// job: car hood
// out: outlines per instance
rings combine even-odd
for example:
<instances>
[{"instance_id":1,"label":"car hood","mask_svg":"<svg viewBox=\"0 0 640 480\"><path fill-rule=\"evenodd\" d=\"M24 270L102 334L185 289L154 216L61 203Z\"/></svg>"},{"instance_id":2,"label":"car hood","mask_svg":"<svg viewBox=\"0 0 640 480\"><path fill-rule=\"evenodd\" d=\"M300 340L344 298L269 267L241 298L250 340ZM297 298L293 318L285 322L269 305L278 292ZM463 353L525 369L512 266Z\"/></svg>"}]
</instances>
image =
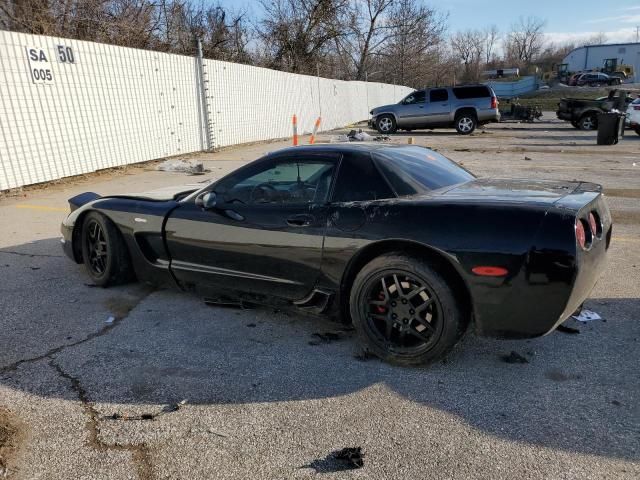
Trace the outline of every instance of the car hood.
<instances>
[{"instance_id":1,"label":"car hood","mask_svg":"<svg viewBox=\"0 0 640 480\"><path fill-rule=\"evenodd\" d=\"M165 201L174 200L178 197L192 193L204 187L208 181L207 182L190 184L178 186L170 186L143 192L127 194L121 194L111 195L102 198L132 198L155 201Z\"/></svg>"},{"instance_id":2,"label":"car hood","mask_svg":"<svg viewBox=\"0 0 640 480\"><path fill-rule=\"evenodd\" d=\"M577 181L548 181L525 179L498 179L482 178L455 186L441 193L440 197L453 200L476 200L486 202L505 202L547 205L552 204L578 190L597 192L601 191L601 186L595 184Z\"/></svg>"},{"instance_id":3,"label":"car hood","mask_svg":"<svg viewBox=\"0 0 640 480\"><path fill-rule=\"evenodd\" d=\"M373 108L371 111L371 115L375 115L382 112L392 110L396 108L398 104L388 104L390 105L385 105Z\"/></svg>"}]
</instances>

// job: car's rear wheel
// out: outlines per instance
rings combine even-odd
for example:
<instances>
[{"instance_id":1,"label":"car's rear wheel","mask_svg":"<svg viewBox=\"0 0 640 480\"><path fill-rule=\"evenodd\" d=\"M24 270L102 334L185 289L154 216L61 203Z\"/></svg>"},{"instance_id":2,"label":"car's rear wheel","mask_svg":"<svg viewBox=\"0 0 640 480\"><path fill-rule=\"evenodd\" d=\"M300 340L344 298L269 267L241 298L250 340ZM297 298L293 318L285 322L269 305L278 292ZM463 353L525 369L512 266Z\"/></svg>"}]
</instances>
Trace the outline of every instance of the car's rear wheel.
<instances>
[{"instance_id":1,"label":"car's rear wheel","mask_svg":"<svg viewBox=\"0 0 640 480\"><path fill-rule=\"evenodd\" d=\"M597 129L597 115L594 113L587 113L580 118L578 122L579 128L582 130L593 130Z\"/></svg>"},{"instance_id":2,"label":"car's rear wheel","mask_svg":"<svg viewBox=\"0 0 640 480\"><path fill-rule=\"evenodd\" d=\"M377 119L376 124L377 131L382 134L391 134L396 132L397 127L395 119L392 115L382 115Z\"/></svg>"},{"instance_id":3,"label":"car's rear wheel","mask_svg":"<svg viewBox=\"0 0 640 480\"><path fill-rule=\"evenodd\" d=\"M108 218L97 212L89 212L84 219L81 236L83 261L88 274L96 285L105 287L124 283L132 278L132 271L127 248L123 238L117 228Z\"/></svg>"},{"instance_id":4,"label":"car's rear wheel","mask_svg":"<svg viewBox=\"0 0 640 480\"><path fill-rule=\"evenodd\" d=\"M477 126L477 119L475 115L469 112L464 112L456 116L455 122L455 126L456 130L459 134L466 135L470 134L474 131Z\"/></svg>"},{"instance_id":5,"label":"car's rear wheel","mask_svg":"<svg viewBox=\"0 0 640 480\"><path fill-rule=\"evenodd\" d=\"M423 260L398 253L389 253L376 258L366 265L355 278L350 295L350 314L360 341L367 350L387 362L405 365L418 365L432 362L444 357L462 336L466 327L463 310L444 277Z\"/></svg>"}]
</instances>

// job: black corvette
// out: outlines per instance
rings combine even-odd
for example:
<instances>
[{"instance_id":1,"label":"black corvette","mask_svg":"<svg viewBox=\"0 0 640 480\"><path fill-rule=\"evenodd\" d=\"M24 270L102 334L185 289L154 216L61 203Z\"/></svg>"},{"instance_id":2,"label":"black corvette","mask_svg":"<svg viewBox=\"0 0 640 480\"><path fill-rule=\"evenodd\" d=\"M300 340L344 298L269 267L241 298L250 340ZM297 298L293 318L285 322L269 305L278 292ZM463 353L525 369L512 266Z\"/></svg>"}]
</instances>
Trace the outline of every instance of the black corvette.
<instances>
[{"instance_id":1,"label":"black corvette","mask_svg":"<svg viewBox=\"0 0 640 480\"><path fill-rule=\"evenodd\" d=\"M420 364L445 356L472 323L479 335L514 338L534 337L550 333L583 304L602 271L611 238L612 219L599 186L588 182L481 179L434 151L415 146L355 144L334 144L294 147L271 153L202 188L136 195L101 196L90 192L69 199L72 212L62 225L64 251L77 263L83 263L94 282L103 287L135 279L194 291L204 297L221 296L261 304L290 305L306 311L333 315L353 324L364 347L385 360L403 364Z\"/></svg>"}]
</instances>

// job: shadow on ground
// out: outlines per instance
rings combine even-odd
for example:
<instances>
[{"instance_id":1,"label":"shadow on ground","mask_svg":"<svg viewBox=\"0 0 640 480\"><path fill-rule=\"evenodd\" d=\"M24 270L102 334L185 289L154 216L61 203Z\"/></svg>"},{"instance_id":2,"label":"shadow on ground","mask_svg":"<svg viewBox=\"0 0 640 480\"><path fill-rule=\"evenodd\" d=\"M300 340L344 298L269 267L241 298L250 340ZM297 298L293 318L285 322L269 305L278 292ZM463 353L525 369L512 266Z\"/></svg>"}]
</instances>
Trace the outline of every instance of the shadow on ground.
<instances>
[{"instance_id":1,"label":"shadow on ground","mask_svg":"<svg viewBox=\"0 0 640 480\"><path fill-rule=\"evenodd\" d=\"M157 410L185 399L191 404L244 404L322 399L348 395L381 383L405 399L456 415L474 428L511 441L531 443L557 449L636 460L640 459L638 428L640 387L637 368L640 300L636 298L592 298L588 304L606 319L583 324L570 320L570 325L581 330L579 334L554 333L546 337L524 341L503 341L479 338L470 333L445 361L425 368L399 368L360 356L353 333L329 321L263 308L248 310L205 306L197 297L172 291L156 291L144 297L136 284L108 290L86 286L87 278L80 268L63 257L29 256L29 252L56 252L58 239L49 239L0 251L0 268L25 272L16 276L18 284L42 277L60 279L41 283L34 309L21 310L20 300L2 291L2 349L16 350L33 343L29 336L36 335L38 347L25 352L21 359L33 358L1 372L2 385L43 397L60 394L58 390L38 380L37 369L49 369L51 361L81 386L89 401L100 404L105 416L110 415L109 404L130 405L133 410ZM106 318L121 303L127 304L122 319L104 333ZM513 350L529 360L526 364L508 364L501 359ZM320 343L317 334L336 333ZM54 308L62 303L70 307L58 313ZM68 390L68 400L77 401L77 394ZM4 366L16 359L0 357ZM24 330L23 322L31 322L30 330ZM60 298L64 302L52 303L53 298ZM33 262L40 262L36 271Z\"/></svg>"}]
</instances>

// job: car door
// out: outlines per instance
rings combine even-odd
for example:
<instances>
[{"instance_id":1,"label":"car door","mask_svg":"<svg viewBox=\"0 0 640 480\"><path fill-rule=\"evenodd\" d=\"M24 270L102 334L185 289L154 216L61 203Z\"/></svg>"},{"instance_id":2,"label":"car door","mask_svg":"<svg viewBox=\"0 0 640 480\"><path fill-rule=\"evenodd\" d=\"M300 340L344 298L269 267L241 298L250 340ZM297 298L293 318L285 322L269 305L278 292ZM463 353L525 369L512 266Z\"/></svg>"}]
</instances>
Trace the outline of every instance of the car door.
<instances>
[{"instance_id":1,"label":"car door","mask_svg":"<svg viewBox=\"0 0 640 480\"><path fill-rule=\"evenodd\" d=\"M398 111L397 125L401 127L418 127L426 123L425 104L425 91L415 91L404 99Z\"/></svg>"},{"instance_id":2,"label":"car door","mask_svg":"<svg viewBox=\"0 0 640 480\"><path fill-rule=\"evenodd\" d=\"M427 124L432 124L447 123L449 120L450 111L451 109L449 101L448 89L442 88L429 89L428 101L425 105L426 120Z\"/></svg>"},{"instance_id":3,"label":"car door","mask_svg":"<svg viewBox=\"0 0 640 480\"><path fill-rule=\"evenodd\" d=\"M327 217L327 200L339 159L336 153L298 154L288 154L266 158L227 176L194 199L182 202L170 215L166 224L166 240L171 259L171 270L180 283L206 292L224 289L292 300L302 298L312 290L320 270L323 240ZM199 205L207 192L215 194L215 206Z\"/></svg>"}]
</instances>

